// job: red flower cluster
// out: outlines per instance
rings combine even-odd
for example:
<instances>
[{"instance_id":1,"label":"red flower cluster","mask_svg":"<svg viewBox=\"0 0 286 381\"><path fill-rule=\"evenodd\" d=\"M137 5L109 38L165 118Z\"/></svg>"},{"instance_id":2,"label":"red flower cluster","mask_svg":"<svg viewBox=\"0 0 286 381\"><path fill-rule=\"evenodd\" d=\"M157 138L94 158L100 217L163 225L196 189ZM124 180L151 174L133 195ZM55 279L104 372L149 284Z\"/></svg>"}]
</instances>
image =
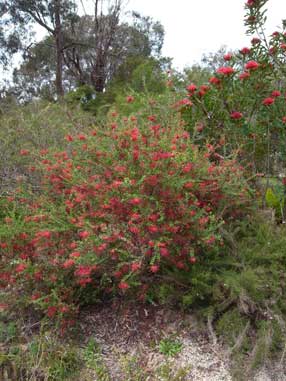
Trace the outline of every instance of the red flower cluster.
<instances>
[{"instance_id":1,"label":"red flower cluster","mask_svg":"<svg viewBox=\"0 0 286 381\"><path fill-rule=\"evenodd\" d=\"M250 77L250 73L246 71L244 72L239 75L239 79L242 80L248 79Z\"/></svg>"},{"instance_id":2,"label":"red flower cluster","mask_svg":"<svg viewBox=\"0 0 286 381\"><path fill-rule=\"evenodd\" d=\"M228 76L234 73L234 69L231 67L228 66L224 67L219 67L221 68L217 69L217 73L220 74L225 75L223 76Z\"/></svg>"},{"instance_id":3,"label":"red flower cluster","mask_svg":"<svg viewBox=\"0 0 286 381\"><path fill-rule=\"evenodd\" d=\"M254 38L253 37L251 41L252 45L254 45L259 44L261 41L259 38L255 37Z\"/></svg>"},{"instance_id":4,"label":"red flower cluster","mask_svg":"<svg viewBox=\"0 0 286 381\"><path fill-rule=\"evenodd\" d=\"M228 53L223 56L223 57L225 61L230 61L232 58L232 54Z\"/></svg>"},{"instance_id":5,"label":"red flower cluster","mask_svg":"<svg viewBox=\"0 0 286 381\"><path fill-rule=\"evenodd\" d=\"M241 119L243 115L242 113L237 111L233 111L230 115L231 118L236 120Z\"/></svg>"},{"instance_id":6,"label":"red flower cluster","mask_svg":"<svg viewBox=\"0 0 286 381\"><path fill-rule=\"evenodd\" d=\"M256 1L258 0L247 0L246 6L251 8L252 7L256 5Z\"/></svg>"},{"instance_id":7,"label":"red flower cluster","mask_svg":"<svg viewBox=\"0 0 286 381\"><path fill-rule=\"evenodd\" d=\"M267 106L273 104L275 100L274 98L270 97L266 98L265 98L262 103L262 104Z\"/></svg>"},{"instance_id":8,"label":"red flower cluster","mask_svg":"<svg viewBox=\"0 0 286 381\"><path fill-rule=\"evenodd\" d=\"M195 92L197 90L197 86L196 85L192 83L193 84L188 85L187 87L187 91L191 93Z\"/></svg>"},{"instance_id":9,"label":"red flower cluster","mask_svg":"<svg viewBox=\"0 0 286 381\"><path fill-rule=\"evenodd\" d=\"M222 81L218 78L216 77L212 77L209 79L209 83L216 85L219 85L221 82Z\"/></svg>"},{"instance_id":10,"label":"red flower cluster","mask_svg":"<svg viewBox=\"0 0 286 381\"><path fill-rule=\"evenodd\" d=\"M249 48L245 47L241 49L240 52L241 54L246 55L250 54L251 50Z\"/></svg>"},{"instance_id":11,"label":"red flower cluster","mask_svg":"<svg viewBox=\"0 0 286 381\"><path fill-rule=\"evenodd\" d=\"M78 296L90 292L105 293L111 290L125 292L133 288L142 293L149 284L157 280L157 274L173 267L181 271L190 271L197 261L204 261L203 253L207 253L211 245L218 245L221 241L217 227L248 202L241 168L234 162L218 157L212 145L198 148L190 142L190 134L179 125L167 126L159 124L151 125L145 114L140 121L140 115L134 119L111 124L105 129L99 129L85 136L84 145L81 138L68 137L70 152L43 153L38 171L42 178L42 194L25 201L25 211L22 226L23 230L5 242L1 239L0 249L7 261L5 270L0 279L2 287L19 282L21 293L26 293L29 301L36 304L51 318L66 316L77 310ZM211 91L207 85L197 89L192 84L191 91L205 92ZM243 115L235 110L230 116L238 120ZM4 222L10 226L14 223L11 219ZM14 203L14 199L9 199L8 204ZM233 197L236 188L237 194Z\"/></svg>"},{"instance_id":12,"label":"red flower cluster","mask_svg":"<svg viewBox=\"0 0 286 381\"><path fill-rule=\"evenodd\" d=\"M126 97L126 102L129 103L133 103L135 99L133 96L130 95Z\"/></svg>"},{"instance_id":13,"label":"red flower cluster","mask_svg":"<svg viewBox=\"0 0 286 381\"><path fill-rule=\"evenodd\" d=\"M245 66L245 69L248 70L254 70L258 68L259 67L259 63L256 63L258 62L252 60L252 61L247 62Z\"/></svg>"},{"instance_id":14,"label":"red flower cluster","mask_svg":"<svg viewBox=\"0 0 286 381\"><path fill-rule=\"evenodd\" d=\"M274 90L271 94L271 96L275 98L281 96L281 92L278 90Z\"/></svg>"}]
</instances>

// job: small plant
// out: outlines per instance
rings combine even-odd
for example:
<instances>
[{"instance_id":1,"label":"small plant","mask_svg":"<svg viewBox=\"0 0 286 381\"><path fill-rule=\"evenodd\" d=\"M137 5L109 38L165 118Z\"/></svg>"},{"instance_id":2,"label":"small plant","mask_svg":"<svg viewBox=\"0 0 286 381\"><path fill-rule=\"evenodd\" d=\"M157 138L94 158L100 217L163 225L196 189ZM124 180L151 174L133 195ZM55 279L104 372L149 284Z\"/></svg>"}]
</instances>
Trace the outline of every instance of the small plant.
<instances>
[{"instance_id":1,"label":"small plant","mask_svg":"<svg viewBox=\"0 0 286 381\"><path fill-rule=\"evenodd\" d=\"M92 338L88 341L88 343L85 349L84 348L83 357L84 361L87 368L92 370L95 371L96 375L99 379L101 381L110 381L110 378L108 370L101 355L100 349L98 345L95 340Z\"/></svg>"},{"instance_id":2,"label":"small plant","mask_svg":"<svg viewBox=\"0 0 286 381\"><path fill-rule=\"evenodd\" d=\"M49 331L42 324L39 334L35 334L30 338L23 334L20 327L23 322L19 320L15 320L15 322L1 322L0 329L1 350L0 357L0 380L23 381L37 381L42 380L53 381L78 380L77 376L82 364L77 348L72 344L68 342L63 343L57 338L55 334Z\"/></svg>"},{"instance_id":3,"label":"small plant","mask_svg":"<svg viewBox=\"0 0 286 381\"><path fill-rule=\"evenodd\" d=\"M167 361L165 363L160 366L156 373L160 381L188 381L189 379L190 366L180 368L175 370L173 364Z\"/></svg>"},{"instance_id":4,"label":"small plant","mask_svg":"<svg viewBox=\"0 0 286 381\"><path fill-rule=\"evenodd\" d=\"M175 340L171 338L164 338L166 339L162 339L159 344L159 352L167 356L173 357L177 355L182 349L182 343L177 340Z\"/></svg>"},{"instance_id":5,"label":"small plant","mask_svg":"<svg viewBox=\"0 0 286 381\"><path fill-rule=\"evenodd\" d=\"M124 381L144 381L150 379L148 378L149 372L145 370L142 366L139 361L139 357L135 355L123 355L125 356L121 356L120 363L122 372L124 373Z\"/></svg>"}]
</instances>

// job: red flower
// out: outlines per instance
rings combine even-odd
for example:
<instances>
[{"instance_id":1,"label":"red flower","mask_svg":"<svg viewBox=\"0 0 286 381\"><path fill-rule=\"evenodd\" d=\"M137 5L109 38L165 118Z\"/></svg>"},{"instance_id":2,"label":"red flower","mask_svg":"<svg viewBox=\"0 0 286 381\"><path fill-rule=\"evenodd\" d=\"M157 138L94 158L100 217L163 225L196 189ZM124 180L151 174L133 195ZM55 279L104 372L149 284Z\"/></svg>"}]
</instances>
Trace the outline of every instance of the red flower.
<instances>
[{"instance_id":1,"label":"red flower","mask_svg":"<svg viewBox=\"0 0 286 381\"><path fill-rule=\"evenodd\" d=\"M141 268L141 264L137 262L135 262L131 264L131 270L134 272L140 269Z\"/></svg>"},{"instance_id":2,"label":"red flower","mask_svg":"<svg viewBox=\"0 0 286 381\"><path fill-rule=\"evenodd\" d=\"M55 316L53 315L55 315L57 311L57 307L53 306L49 306L51 307L48 307L47 312L48 317L51 318Z\"/></svg>"},{"instance_id":3,"label":"red flower","mask_svg":"<svg viewBox=\"0 0 286 381\"><path fill-rule=\"evenodd\" d=\"M43 279L43 275L41 271L38 271L34 273L34 279L37 280L42 280Z\"/></svg>"},{"instance_id":4,"label":"red flower","mask_svg":"<svg viewBox=\"0 0 286 381\"><path fill-rule=\"evenodd\" d=\"M134 97L129 95L129 96L126 97L126 101L127 103L131 103L136 99Z\"/></svg>"},{"instance_id":5,"label":"red flower","mask_svg":"<svg viewBox=\"0 0 286 381\"><path fill-rule=\"evenodd\" d=\"M83 134L78 134L77 137L79 140L86 140L86 136Z\"/></svg>"},{"instance_id":6,"label":"red flower","mask_svg":"<svg viewBox=\"0 0 286 381\"><path fill-rule=\"evenodd\" d=\"M251 40L252 45L259 44L261 41L259 38L255 37Z\"/></svg>"},{"instance_id":7,"label":"red flower","mask_svg":"<svg viewBox=\"0 0 286 381\"><path fill-rule=\"evenodd\" d=\"M201 96L205 95L205 93L209 90L209 86L205 85L201 85L200 87L199 96Z\"/></svg>"},{"instance_id":8,"label":"red flower","mask_svg":"<svg viewBox=\"0 0 286 381\"><path fill-rule=\"evenodd\" d=\"M130 226L129 229L130 232L134 234L139 234L140 232L139 228L135 226Z\"/></svg>"},{"instance_id":9,"label":"red flower","mask_svg":"<svg viewBox=\"0 0 286 381\"><path fill-rule=\"evenodd\" d=\"M204 242L206 242L206 244L211 245L215 242L215 238L216 237L212 236Z\"/></svg>"},{"instance_id":10,"label":"red flower","mask_svg":"<svg viewBox=\"0 0 286 381\"><path fill-rule=\"evenodd\" d=\"M192 106L193 104L189 99L185 98L183 99L182 99L174 105L177 106L181 106L179 105L186 106Z\"/></svg>"},{"instance_id":11,"label":"red flower","mask_svg":"<svg viewBox=\"0 0 286 381\"><path fill-rule=\"evenodd\" d=\"M17 273L20 273L24 271L27 267L28 266L24 263L20 263L19 266L18 264L15 270Z\"/></svg>"},{"instance_id":12,"label":"red flower","mask_svg":"<svg viewBox=\"0 0 286 381\"><path fill-rule=\"evenodd\" d=\"M255 4L256 0L247 0L246 6L249 7L253 7Z\"/></svg>"},{"instance_id":13,"label":"red flower","mask_svg":"<svg viewBox=\"0 0 286 381\"><path fill-rule=\"evenodd\" d=\"M271 93L272 97L277 97L281 96L281 92L277 90L275 90Z\"/></svg>"},{"instance_id":14,"label":"red flower","mask_svg":"<svg viewBox=\"0 0 286 381\"><path fill-rule=\"evenodd\" d=\"M255 62L257 61L252 60L252 61L247 62L245 66L245 69L248 70L254 70L258 68L259 67L259 63Z\"/></svg>"},{"instance_id":15,"label":"red flower","mask_svg":"<svg viewBox=\"0 0 286 381\"><path fill-rule=\"evenodd\" d=\"M83 265L79 266L77 270L74 273L75 276L85 277L89 277L91 273L92 269L92 267L90 266L86 266Z\"/></svg>"},{"instance_id":16,"label":"red flower","mask_svg":"<svg viewBox=\"0 0 286 381\"><path fill-rule=\"evenodd\" d=\"M0 303L0 312L2 312L7 309L8 309L9 305L8 307L8 304L4 303Z\"/></svg>"},{"instance_id":17,"label":"red flower","mask_svg":"<svg viewBox=\"0 0 286 381\"><path fill-rule=\"evenodd\" d=\"M182 172L184 173L188 173L193 169L193 165L192 163L188 163L182 168Z\"/></svg>"},{"instance_id":18,"label":"red flower","mask_svg":"<svg viewBox=\"0 0 286 381\"><path fill-rule=\"evenodd\" d=\"M240 74L239 77L240 80L244 80L249 78L250 77L250 73L248 72L244 72Z\"/></svg>"},{"instance_id":19,"label":"red flower","mask_svg":"<svg viewBox=\"0 0 286 381\"><path fill-rule=\"evenodd\" d=\"M63 264L63 267L67 269L68 268L72 267L75 263L76 262L72 259L70 259L66 260Z\"/></svg>"},{"instance_id":20,"label":"red flower","mask_svg":"<svg viewBox=\"0 0 286 381\"><path fill-rule=\"evenodd\" d=\"M29 150L23 149L20 151L20 155L22 156L26 156L30 154Z\"/></svg>"},{"instance_id":21,"label":"red flower","mask_svg":"<svg viewBox=\"0 0 286 381\"><path fill-rule=\"evenodd\" d=\"M60 308L60 311L61 313L65 313L69 312L69 307L68 306L64 306Z\"/></svg>"},{"instance_id":22,"label":"red flower","mask_svg":"<svg viewBox=\"0 0 286 381\"><path fill-rule=\"evenodd\" d=\"M88 231L81 231L83 232L79 232L79 237L82 239L88 238L90 234Z\"/></svg>"},{"instance_id":23,"label":"red flower","mask_svg":"<svg viewBox=\"0 0 286 381\"><path fill-rule=\"evenodd\" d=\"M40 293L36 293L31 296L31 300L35 301L36 300L40 298L41 296L41 294Z\"/></svg>"},{"instance_id":24,"label":"red flower","mask_svg":"<svg viewBox=\"0 0 286 381\"><path fill-rule=\"evenodd\" d=\"M118 286L120 288L118 289L124 290L128 289L130 287L128 283L121 281L123 282L120 282Z\"/></svg>"},{"instance_id":25,"label":"red flower","mask_svg":"<svg viewBox=\"0 0 286 381\"><path fill-rule=\"evenodd\" d=\"M285 125L286 123L286 116L283 116L282 119L282 121Z\"/></svg>"},{"instance_id":26,"label":"red flower","mask_svg":"<svg viewBox=\"0 0 286 381\"><path fill-rule=\"evenodd\" d=\"M223 57L225 61L230 61L232 58L232 54L228 53L223 56Z\"/></svg>"},{"instance_id":27,"label":"red flower","mask_svg":"<svg viewBox=\"0 0 286 381\"><path fill-rule=\"evenodd\" d=\"M241 112L235 111L231 113L230 116L232 119L236 119L237 120L242 118L243 114Z\"/></svg>"},{"instance_id":28,"label":"red flower","mask_svg":"<svg viewBox=\"0 0 286 381\"><path fill-rule=\"evenodd\" d=\"M222 81L218 78L216 77L212 77L209 79L209 83L216 85L220 84L221 82Z\"/></svg>"},{"instance_id":29,"label":"red flower","mask_svg":"<svg viewBox=\"0 0 286 381\"><path fill-rule=\"evenodd\" d=\"M153 273L157 273L159 270L159 266L157 265L151 265L150 267L150 271Z\"/></svg>"},{"instance_id":30,"label":"red flower","mask_svg":"<svg viewBox=\"0 0 286 381\"><path fill-rule=\"evenodd\" d=\"M50 239L51 237L51 232L49 231L41 231L37 233L36 236L38 238L43 238Z\"/></svg>"},{"instance_id":31,"label":"red flower","mask_svg":"<svg viewBox=\"0 0 286 381\"><path fill-rule=\"evenodd\" d=\"M281 43L280 48L284 50L286 50L286 43Z\"/></svg>"},{"instance_id":32,"label":"red flower","mask_svg":"<svg viewBox=\"0 0 286 381\"><path fill-rule=\"evenodd\" d=\"M66 135L65 138L67 141L72 142L74 140L72 136L70 135Z\"/></svg>"},{"instance_id":33,"label":"red flower","mask_svg":"<svg viewBox=\"0 0 286 381\"><path fill-rule=\"evenodd\" d=\"M76 258L80 257L81 253L80 255L80 252L72 252L70 255L71 258Z\"/></svg>"},{"instance_id":34,"label":"red flower","mask_svg":"<svg viewBox=\"0 0 286 381\"><path fill-rule=\"evenodd\" d=\"M234 73L234 69L232 67L226 66L228 67L219 67L221 68L217 69L217 73L220 74L227 76L232 74Z\"/></svg>"},{"instance_id":35,"label":"red flower","mask_svg":"<svg viewBox=\"0 0 286 381\"><path fill-rule=\"evenodd\" d=\"M241 54L245 55L249 54L251 50L249 48L245 47L241 49L240 52Z\"/></svg>"},{"instance_id":36,"label":"red flower","mask_svg":"<svg viewBox=\"0 0 286 381\"><path fill-rule=\"evenodd\" d=\"M158 179L157 175L152 175L148 176L146 179L145 177L145 181L148 185L152 186L156 186L158 183Z\"/></svg>"},{"instance_id":37,"label":"red flower","mask_svg":"<svg viewBox=\"0 0 286 381\"><path fill-rule=\"evenodd\" d=\"M168 255L170 254L168 249L164 247L161 247L159 251L160 251L161 256L166 257L170 256Z\"/></svg>"},{"instance_id":38,"label":"red flower","mask_svg":"<svg viewBox=\"0 0 286 381\"><path fill-rule=\"evenodd\" d=\"M134 199L130 199L129 201L132 205L136 206L134 205L139 205L140 204L142 200L139 198L132 198Z\"/></svg>"},{"instance_id":39,"label":"red flower","mask_svg":"<svg viewBox=\"0 0 286 381\"><path fill-rule=\"evenodd\" d=\"M268 97L269 98L265 98L262 103L264 105L270 105L274 103L275 99L274 98Z\"/></svg>"},{"instance_id":40,"label":"red flower","mask_svg":"<svg viewBox=\"0 0 286 381\"><path fill-rule=\"evenodd\" d=\"M148 228L149 232L153 233L157 233L159 230L157 226L155 225L152 225L148 226Z\"/></svg>"},{"instance_id":41,"label":"red flower","mask_svg":"<svg viewBox=\"0 0 286 381\"><path fill-rule=\"evenodd\" d=\"M193 84L191 84L187 86L187 90L192 93L195 91L196 91L197 87L196 85L192 83Z\"/></svg>"},{"instance_id":42,"label":"red flower","mask_svg":"<svg viewBox=\"0 0 286 381\"><path fill-rule=\"evenodd\" d=\"M131 133L131 137L132 141L137 141L139 136L139 129L137 128L133 128L135 129L132 129Z\"/></svg>"},{"instance_id":43,"label":"red flower","mask_svg":"<svg viewBox=\"0 0 286 381\"><path fill-rule=\"evenodd\" d=\"M86 285L87 284L92 282L92 279L89 277L85 277L87 278L80 278L77 282L80 286L85 287Z\"/></svg>"},{"instance_id":44,"label":"red flower","mask_svg":"<svg viewBox=\"0 0 286 381\"><path fill-rule=\"evenodd\" d=\"M187 189L192 189L194 185L194 183L190 182L188 182L184 184L184 187Z\"/></svg>"}]
</instances>

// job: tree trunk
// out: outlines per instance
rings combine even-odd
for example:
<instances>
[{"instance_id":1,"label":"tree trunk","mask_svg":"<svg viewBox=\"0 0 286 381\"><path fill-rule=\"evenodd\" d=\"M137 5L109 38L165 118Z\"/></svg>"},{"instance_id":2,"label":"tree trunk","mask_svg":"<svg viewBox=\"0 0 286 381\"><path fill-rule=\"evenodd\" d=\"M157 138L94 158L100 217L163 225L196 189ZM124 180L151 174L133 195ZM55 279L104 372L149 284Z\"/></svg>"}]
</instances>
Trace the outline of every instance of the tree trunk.
<instances>
[{"instance_id":1,"label":"tree trunk","mask_svg":"<svg viewBox=\"0 0 286 381\"><path fill-rule=\"evenodd\" d=\"M63 40L62 29L60 13L61 13L61 0L55 0L55 28L54 35L56 46L56 81L55 79L56 87L56 92L59 98L62 98L64 94L63 83L62 79L63 63Z\"/></svg>"},{"instance_id":2,"label":"tree trunk","mask_svg":"<svg viewBox=\"0 0 286 381\"><path fill-rule=\"evenodd\" d=\"M104 91L106 78L105 69L106 64L100 55L97 58L97 61L94 67L91 72L91 80L92 84L96 91L97 92L101 93Z\"/></svg>"}]
</instances>

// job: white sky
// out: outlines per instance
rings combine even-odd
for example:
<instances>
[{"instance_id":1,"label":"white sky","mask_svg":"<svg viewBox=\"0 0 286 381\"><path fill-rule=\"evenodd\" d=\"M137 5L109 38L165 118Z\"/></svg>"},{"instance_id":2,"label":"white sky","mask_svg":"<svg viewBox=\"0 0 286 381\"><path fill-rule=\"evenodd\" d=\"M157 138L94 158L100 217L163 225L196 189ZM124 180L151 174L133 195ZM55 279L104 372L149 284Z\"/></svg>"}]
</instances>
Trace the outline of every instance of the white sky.
<instances>
[{"instance_id":1,"label":"white sky","mask_svg":"<svg viewBox=\"0 0 286 381\"><path fill-rule=\"evenodd\" d=\"M162 23L165 29L165 41L163 49L163 55L169 56L174 58L173 62L175 66L182 68L193 63L198 62L204 53L214 52L224 45L233 50L250 45L250 37L247 37L245 33L246 29L244 25L244 4L247 0L134 0L129 0L128 8L138 11L144 15L152 17ZM268 13L267 31L269 34L278 29L277 27L281 25L281 20L286 18L286 0L269 0L267 5Z\"/></svg>"},{"instance_id":2,"label":"white sky","mask_svg":"<svg viewBox=\"0 0 286 381\"><path fill-rule=\"evenodd\" d=\"M200 61L204 53L216 52L221 46L225 45L230 49L234 50L250 45L250 37L245 36L244 17L244 5L247 0L137 0L125 0L127 3L126 10L134 10L146 16L151 16L153 19L161 22L165 29L165 39L162 53L166 56L173 58L173 63L176 68L181 69ZM267 5L268 9L267 31L269 35L281 25L281 20L286 18L286 0L269 0ZM92 4L94 0L83 0L87 12L93 14L93 7L89 7L88 4ZM37 35L37 39L41 39L46 32L40 26L36 27ZM4 76L0 71L0 79L7 77L7 72ZM82 15L82 9L78 10Z\"/></svg>"}]
</instances>

